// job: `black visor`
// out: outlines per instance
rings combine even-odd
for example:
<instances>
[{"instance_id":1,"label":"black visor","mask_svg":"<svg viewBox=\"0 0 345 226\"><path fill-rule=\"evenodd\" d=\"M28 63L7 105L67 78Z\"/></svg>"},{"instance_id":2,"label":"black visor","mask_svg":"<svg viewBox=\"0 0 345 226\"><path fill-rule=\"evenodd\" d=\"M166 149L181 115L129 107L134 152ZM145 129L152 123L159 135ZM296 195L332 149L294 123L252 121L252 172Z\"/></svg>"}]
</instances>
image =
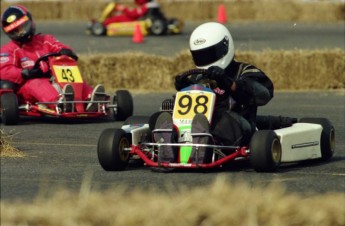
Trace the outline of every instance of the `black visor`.
<instances>
[{"instance_id":1,"label":"black visor","mask_svg":"<svg viewBox=\"0 0 345 226\"><path fill-rule=\"evenodd\" d=\"M15 28L9 32L8 33L9 37L14 40L19 40L24 37L25 37L29 34L31 29L32 29L32 22L29 20L23 24Z\"/></svg>"},{"instance_id":2,"label":"black visor","mask_svg":"<svg viewBox=\"0 0 345 226\"><path fill-rule=\"evenodd\" d=\"M203 49L197 50L191 50L191 52L194 62L196 66L205 66L215 62L220 59L224 57L227 54L229 46L229 39L226 35L223 40L222 40L218 43L212 46Z\"/></svg>"}]
</instances>

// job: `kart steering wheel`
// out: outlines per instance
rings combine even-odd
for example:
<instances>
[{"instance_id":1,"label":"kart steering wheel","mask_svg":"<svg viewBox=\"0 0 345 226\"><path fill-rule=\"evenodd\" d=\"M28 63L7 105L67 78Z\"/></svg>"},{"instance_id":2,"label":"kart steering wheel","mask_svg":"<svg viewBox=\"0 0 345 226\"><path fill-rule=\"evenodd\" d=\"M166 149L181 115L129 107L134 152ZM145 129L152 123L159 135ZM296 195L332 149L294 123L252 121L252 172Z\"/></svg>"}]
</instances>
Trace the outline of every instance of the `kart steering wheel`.
<instances>
[{"instance_id":1,"label":"kart steering wheel","mask_svg":"<svg viewBox=\"0 0 345 226\"><path fill-rule=\"evenodd\" d=\"M208 77L207 73L207 69L192 69L180 74L181 80L186 81L191 84L199 84L210 87L212 86L210 79ZM195 76L193 78L189 78L189 76L193 76L194 75L198 75L197 77Z\"/></svg>"},{"instance_id":2,"label":"kart steering wheel","mask_svg":"<svg viewBox=\"0 0 345 226\"><path fill-rule=\"evenodd\" d=\"M47 62L50 57L56 56L60 56L63 54L57 53L48 53L38 58L35 63L33 67L33 69L38 69L40 66L41 61L43 61Z\"/></svg>"},{"instance_id":3,"label":"kart steering wheel","mask_svg":"<svg viewBox=\"0 0 345 226\"><path fill-rule=\"evenodd\" d=\"M190 70L189 70L181 74L180 73L181 80L187 80L192 83L194 83L196 84L202 80L207 78L206 72L208 71L205 69L192 69ZM191 75L202 75L200 76L194 80L194 81L188 78L189 76L193 76Z\"/></svg>"}]
</instances>

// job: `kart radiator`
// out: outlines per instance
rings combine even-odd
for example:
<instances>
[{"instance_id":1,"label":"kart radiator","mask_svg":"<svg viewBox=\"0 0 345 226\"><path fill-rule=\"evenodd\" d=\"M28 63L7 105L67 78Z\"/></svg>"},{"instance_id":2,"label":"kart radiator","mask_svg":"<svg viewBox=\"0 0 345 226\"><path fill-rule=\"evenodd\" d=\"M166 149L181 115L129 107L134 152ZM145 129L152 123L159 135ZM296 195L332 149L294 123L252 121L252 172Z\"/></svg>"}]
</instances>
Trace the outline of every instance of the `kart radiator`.
<instances>
[{"instance_id":1,"label":"kart radiator","mask_svg":"<svg viewBox=\"0 0 345 226\"><path fill-rule=\"evenodd\" d=\"M161 111L173 111L174 103L174 99L166 99L162 102Z\"/></svg>"}]
</instances>

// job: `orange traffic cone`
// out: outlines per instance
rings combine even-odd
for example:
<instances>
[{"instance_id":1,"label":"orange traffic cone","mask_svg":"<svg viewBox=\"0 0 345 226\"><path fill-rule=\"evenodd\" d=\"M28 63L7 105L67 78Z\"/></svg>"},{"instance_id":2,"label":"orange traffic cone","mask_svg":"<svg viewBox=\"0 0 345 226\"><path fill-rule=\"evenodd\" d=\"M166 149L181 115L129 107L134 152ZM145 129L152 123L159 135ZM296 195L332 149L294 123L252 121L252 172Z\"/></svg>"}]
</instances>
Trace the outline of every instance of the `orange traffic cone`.
<instances>
[{"instance_id":1,"label":"orange traffic cone","mask_svg":"<svg viewBox=\"0 0 345 226\"><path fill-rule=\"evenodd\" d=\"M219 5L218 10L218 16L217 20L218 22L223 24L226 23L227 23L227 19L226 10L224 4L220 4L222 5Z\"/></svg>"},{"instance_id":2,"label":"orange traffic cone","mask_svg":"<svg viewBox=\"0 0 345 226\"><path fill-rule=\"evenodd\" d=\"M135 28L132 41L135 43L142 43L144 41L144 37L139 24L137 24L136 23Z\"/></svg>"}]
</instances>

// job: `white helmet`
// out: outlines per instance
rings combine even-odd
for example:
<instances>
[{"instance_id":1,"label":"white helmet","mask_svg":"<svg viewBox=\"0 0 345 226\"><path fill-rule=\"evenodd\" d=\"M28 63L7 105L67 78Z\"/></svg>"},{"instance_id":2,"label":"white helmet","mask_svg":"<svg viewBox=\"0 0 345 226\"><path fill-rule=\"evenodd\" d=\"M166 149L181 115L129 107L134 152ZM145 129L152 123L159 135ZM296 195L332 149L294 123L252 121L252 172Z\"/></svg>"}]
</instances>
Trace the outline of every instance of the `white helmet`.
<instances>
[{"instance_id":1,"label":"white helmet","mask_svg":"<svg viewBox=\"0 0 345 226\"><path fill-rule=\"evenodd\" d=\"M213 22L207 22L197 27L192 33L189 40L190 50L195 64L197 68L206 69L212 66L218 66L223 69L227 67L234 58L234 46L232 37L228 29L223 25L219 23Z\"/></svg>"}]
</instances>

